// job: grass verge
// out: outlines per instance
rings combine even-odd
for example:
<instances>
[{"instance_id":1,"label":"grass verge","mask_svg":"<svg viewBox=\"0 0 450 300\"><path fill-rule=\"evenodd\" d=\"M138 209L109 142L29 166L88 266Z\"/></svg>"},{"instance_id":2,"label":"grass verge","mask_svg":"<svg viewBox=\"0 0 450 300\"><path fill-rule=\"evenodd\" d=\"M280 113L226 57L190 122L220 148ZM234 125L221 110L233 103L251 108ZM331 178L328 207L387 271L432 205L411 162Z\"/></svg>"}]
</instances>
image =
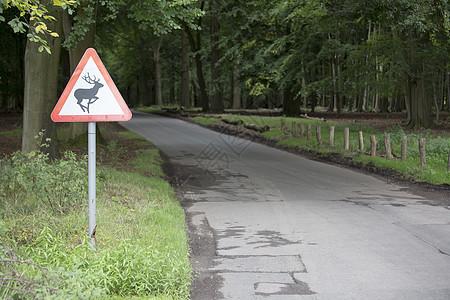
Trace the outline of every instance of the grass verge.
<instances>
[{"instance_id":1,"label":"grass verge","mask_svg":"<svg viewBox=\"0 0 450 300\"><path fill-rule=\"evenodd\" d=\"M194 117L192 121L207 126L219 126L221 118L233 121L241 120L245 122L263 126L267 125L272 129L262 134L264 138L274 141L279 146L295 150L316 152L320 154L333 153L338 153L343 156L352 158L355 163L369 164L393 170L401 174L405 178L409 178L417 181L428 182L434 184L450 184L450 173L447 169L447 165L450 146L450 136L441 136L433 135L428 131L406 133L401 126L392 127L385 132L380 132L369 126L357 124L334 124L330 122L314 119L275 117L248 116L232 115L227 114L213 117ZM298 126L303 123L306 132L307 124L311 124L311 140L304 136L292 137L292 122L296 122ZM418 142L419 138L426 138L427 167L421 167ZM399 159L401 152L401 142L402 136L407 136L408 141L407 150L407 160L403 161ZM384 136L389 134L392 147L393 159L386 159ZM370 157L369 135L375 135L377 142L377 157ZM344 149L344 127L349 127L350 135L349 150ZM364 140L364 148L360 151L358 135L359 130L363 132ZM330 126L335 126L334 145L330 146ZM282 118L286 121L288 134L284 134L280 127ZM318 144L316 131L317 126L320 126L322 143Z\"/></svg>"},{"instance_id":2,"label":"grass verge","mask_svg":"<svg viewBox=\"0 0 450 300\"><path fill-rule=\"evenodd\" d=\"M88 222L86 157L68 151L62 159L52 162L39 152L28 155L17 153L12 157L1 160L0 171L3 178L0 191L0 212L2 219L0 223L0 275L0 298L101 298L122 299L132 297L141 297L163 299L187 299L190 293L191 269L188 257L188 240L185 230L184 213L175 196L172 187L163 179L162 160L157 149L137 135L127 132L113 133L107 129L109 143L98 148L97 187L97 213L96 250L92 249L87 240L87 226Z\"/></svg>"}]
</instances>

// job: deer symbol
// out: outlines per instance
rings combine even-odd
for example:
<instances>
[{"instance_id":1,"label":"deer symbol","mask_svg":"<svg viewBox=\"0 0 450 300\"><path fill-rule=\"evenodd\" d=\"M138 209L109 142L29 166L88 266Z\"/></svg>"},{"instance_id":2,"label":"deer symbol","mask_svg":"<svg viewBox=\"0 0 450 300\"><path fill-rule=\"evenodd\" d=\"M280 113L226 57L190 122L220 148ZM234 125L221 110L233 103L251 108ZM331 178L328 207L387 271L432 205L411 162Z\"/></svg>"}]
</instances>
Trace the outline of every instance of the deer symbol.
<instances>
[{"instance_id":1,"label":"deer symbol","mask_svg":"<svg viewBox=\"0 0 450 300\"><path fill-rule=\"evenodd\" d=\"M103 84L99 82L100 80L95 77L92 79L89 74L90 73L86 73L88 74L81 78L84 79L87 83L91 84L95 85L94 86L88 89L84 88L82 88L75 90L74 95L74 96L77 100L77 104L80 106L83 111L89 113L89 106L97 100L98 100L97 94L99 89L104 86ZM83 100L87 100L87 104L83 106Z\"/></svg>"}]
</instances>

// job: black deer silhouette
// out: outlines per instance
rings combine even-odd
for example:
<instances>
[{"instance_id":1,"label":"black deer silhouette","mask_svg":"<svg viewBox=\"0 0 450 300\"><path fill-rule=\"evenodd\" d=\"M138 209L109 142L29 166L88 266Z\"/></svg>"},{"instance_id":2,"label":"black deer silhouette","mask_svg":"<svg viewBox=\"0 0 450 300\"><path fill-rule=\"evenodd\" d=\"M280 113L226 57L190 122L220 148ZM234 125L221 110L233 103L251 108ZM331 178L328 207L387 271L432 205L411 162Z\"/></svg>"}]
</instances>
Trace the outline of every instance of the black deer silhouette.
<instances>
[{"instance_id":1,"label":"black deer silhouette","mask_svg":"<svg viewBox=\"0 0 450 300\"><path fill-rule=\"evenodd\" d=\"M94 84L95 85L91 88L87 89L86 88L82 88L75 90L74 95L77 100L77 104L80 106L83 111L89 113L89 106L97 100L98 100L97 94L99 89L104 86L103 84L99 82L100 80L95 77L92 79L89 74L90 73L86 73L88 74L81 78L90 84ZM84 106L82 102L83 100L87 100L87 104L85 105Z\"/></svg>"}]
</instances>

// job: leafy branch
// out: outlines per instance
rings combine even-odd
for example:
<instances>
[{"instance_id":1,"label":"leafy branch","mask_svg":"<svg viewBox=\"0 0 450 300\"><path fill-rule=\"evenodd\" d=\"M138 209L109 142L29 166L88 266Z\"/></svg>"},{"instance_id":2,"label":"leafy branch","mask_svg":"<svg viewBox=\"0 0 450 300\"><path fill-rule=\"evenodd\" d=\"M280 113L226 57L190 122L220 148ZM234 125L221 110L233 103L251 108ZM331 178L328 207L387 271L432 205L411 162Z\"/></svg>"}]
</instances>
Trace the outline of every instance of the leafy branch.
<instances>
[{"instance_id":1,"label":"leafy branch","mask_svg":"<svg viewBox=\"0 0 450 300\"><path fill-rule=\"evenodd\" d=\"M6 20L3 14L4 9L15 8L18 10L19 14L9 21L7 21L15 33L24 33L28 31L27 37L30 41L40 43L39 52L45 50L50 54L51 50L47 42L44 38L47 34L55 38L60 37L57 33L50 30L47 26L48 23L55 22L56 20L50 13L48 7L39 0L20 1L8 0L0 0L0 22L5 22ZM70 6L76 5L77 1L71 0L53 0L49 3L54 7L59 7L63 9L67 9Z\"/></svg>"}]
</instances>

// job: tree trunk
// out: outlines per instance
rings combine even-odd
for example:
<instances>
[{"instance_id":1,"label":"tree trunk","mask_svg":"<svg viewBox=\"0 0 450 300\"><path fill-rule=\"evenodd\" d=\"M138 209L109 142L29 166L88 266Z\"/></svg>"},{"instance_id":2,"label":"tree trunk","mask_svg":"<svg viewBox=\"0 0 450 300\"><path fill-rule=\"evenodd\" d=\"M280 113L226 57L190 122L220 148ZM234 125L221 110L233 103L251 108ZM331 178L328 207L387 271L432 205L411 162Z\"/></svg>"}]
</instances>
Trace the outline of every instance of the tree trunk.
<instances>
[{"instance_id":1,"label":"tree trunk","mask_svg":"<svg viewBox=\"0 0 450 300\"><path fill-rule=\"evenodd\" d=\"M306 84L306 78L304 64L302 60L301 64L302 80L302 92L303 108L307 109L307 101Z\"/></svg>"},{"instance_id":2,"label":"tree trunk","mask_svg":"<svg viewBox=\"0 0 450 300\"><path fill-rule=\"evenodd\" d=\"M182 65L181 88L181 105L187 107L191 107L190 98L190 67L189 50L188 45L184 31L181 31L182 56Z\"/></svg>"},{"instance_id":3,"label":"tree trunk","mask_svg":"<svg viewBox=\"0 0 450 300\"><path fill-rule=\"evenodd\" d=\"M175 89L176 91L175 82L175 77L173 73L171 77L170 76L169 89L169 103L175 104L177 103L176 98L176 94Z\"/></svg>"},{"instance_id":4,"label":"tree trunk","mask_svg":"<svg viewBox=\"0 0 450 300\"><path fill-rule=\"evenodd\" d=\"M425 79L423 60L416 54L416 45L411 45L411 66L412 74L408 75L407 96L406 100L408 111L409 121L407 126L412 129L425 128L430 128L434 126L432 119L432 105L430 100L426 93L425 86Z\"/></svg>"},{"instance_id":5,"label":"tree trunk","mask_svg":"<svg viewBox=\"0 0 450 300\"><path fill-rule=\"evenodd\" d=\"M450 72L447 72L447 111L450 112Z\"/></svg>"},{"instance_id":6,"label":"tree trunk","mask_svg":"<svg viewBox=\"0 0 450 300\"><path fill-rule=\"evenodd\" d=\"M328 111L332 112L335 111L336 107L336 69L334 55L331 59L332 81L333 87L333 91L332 96L330 99L330 101Z\"/></svg>"},{"instance_id":7,"label":"tree trunk","mask_svg":"<svg viewBox=\"0 0 450 300\"><path fill-rule=\"evenodd\" d=\"M233 65L233 106L231 106L235 109L240 109L241 107L241 97L240 84L239 65L239 59L235 57Z\"/></svg>"},{"instance_id":8,"label":"tree trunk","mask_svg":"<svg viewBox=\"0 0 450 300\"><path fill-rule=\"evenodd\" d=\"M200 90L200 100L202 107L203 112L209 111L209 99L206 87L206 85L203 73L203 64L200 51L201 49L201 34L199 29L197 32L197 44L191 31L188 26L184 23L184 29L187 35L191 50L195 52L195 58L197 78ZM202 18L199 18L197 24L200 29L201 27ZM205 1L202 1L200 7L202 11L204 7Z\"/></svg>"},{"instance_id":9,"label":"tree trunk","mask_svg":"<svg viewBox=\"0 0 450 300\"><path fill-rule=\"evenodd\" d=\"M290 85L288 88L287 86L283 92L283 114L287 116L295 116L299 114L299 103L293 99L295 98L294 97Z\"/></svg>"},{"instance_id":10,"label":"tree trunk","mask_svg":"<svg viewBox=\"0 0 450 300\"><path fill-rule=\"evenodd\" d=\"M156 103L159 107L163 105L162 100L162 87L161 70L160 49L162 44L163 36L159 36L156 44L153 49L153 56L155 68L155 93Z\"/></svg>"},{"instance_id":11,"label":"tree trunk","mask_svg":"<svg viewBox=\"0 0 450 300\"><path fill-rule=\"evenodd\" d=\"M408 83L407 98L407 107L409 107L409 113L410 119L407 126L412 129L425 128L432 128L434 125L431 115L431 107L430 102L426 99L424 82L423 78L418 79L414 79L410 78Z\"/></svg>"},{"instance_id":12,"label":"tree trunk","mask_svg":"<svg viewBox=\"0 0 450 300\"><path fill-rule=\"evenodd\" d=\"M152 100L153 100L152 90L151 85L152 73L153 69L152 64L152 60L150 54L151 50L147 47L147 42L141 35L140 40L140 50L139 48L140 61L139 61L142 67L142 73L140 73L141 78L142 79L138 80L141 92L141 96L139 100L142 105L150 106L154 104Z\"/></svg>"},{"instance_id":13,"label":"tree trunk","mask_svg":"<svg viewBox=\"0 0 450 300\"><path fill-rule=\"evenodd\" d=\"M219 37L219 33L220 25L218 19L218 8L220 4L219 0L211 0L210 3L211 14L210 29L211 53L210 52L211 68L211 112L216 113L221 113L224 111L222 98L221 95L221 85L219 81L220 76L219 71L217 64L219 60L219 51L218 47Z\"/></svg>"},{"instance_id":14,"label":"tree trunk","mask_svg":"<svg viewBox=\"0 0 450 300\"><path fill-rule=\"evenodd\" d=\"M341 94L342 87L341 86L341 81L340 76L341 78L341 71L340 56L341 55L337 54L337 61L336 65L337 69L337 76L336 80L337 80L335 95L336 95L336 110L338 115L340 115L342 111L343 100Z\"/></svg>"},{"instance_id":15,"label":"tree trunk","mask_svg":"<svg viewBox=\"0 0 450 300\"><path fill-rule=\"evenodd\" d=\"M46 39L52 51L51 56L45 51L39 53L38 49L41 44L27 40L25 53L24 68L25 72L24 97L23 127L22 144L22 152L30 152L39 148L39 146L35 138L42 130L45 130L43 142L49 145L46 150L53 159L58 155L58 148L55 123L51 122L50 115L57 101L58 66L59 66L61 46L61 38L54 38L47 35ZM58 20L47 24L48 28L62 36L62 19L60 11L51 14ZM50 1L42 1L43 4L48 5ZM46 141L45 138L51 138L50 142Z\"/></svg>"},{"instance_id":16,"label":"tree trunk","mask_svg":"<svg viewBox=\"0 0 450 300\"><path fill-rule=\"evenodd\" d=\"M194 49L195 55L196 71L200 92L200 102L202 106L202 110L205 112L209 111L209 99L208 94L206 89L206 85L203 73L203 64L200 53L201 47L201 38L199 32L197 35L197 44L196 44L193 36L189 28L185 25L185 32L187 33L188 39L190 43L191 49Z\"/></svg>"}]
</instances>

